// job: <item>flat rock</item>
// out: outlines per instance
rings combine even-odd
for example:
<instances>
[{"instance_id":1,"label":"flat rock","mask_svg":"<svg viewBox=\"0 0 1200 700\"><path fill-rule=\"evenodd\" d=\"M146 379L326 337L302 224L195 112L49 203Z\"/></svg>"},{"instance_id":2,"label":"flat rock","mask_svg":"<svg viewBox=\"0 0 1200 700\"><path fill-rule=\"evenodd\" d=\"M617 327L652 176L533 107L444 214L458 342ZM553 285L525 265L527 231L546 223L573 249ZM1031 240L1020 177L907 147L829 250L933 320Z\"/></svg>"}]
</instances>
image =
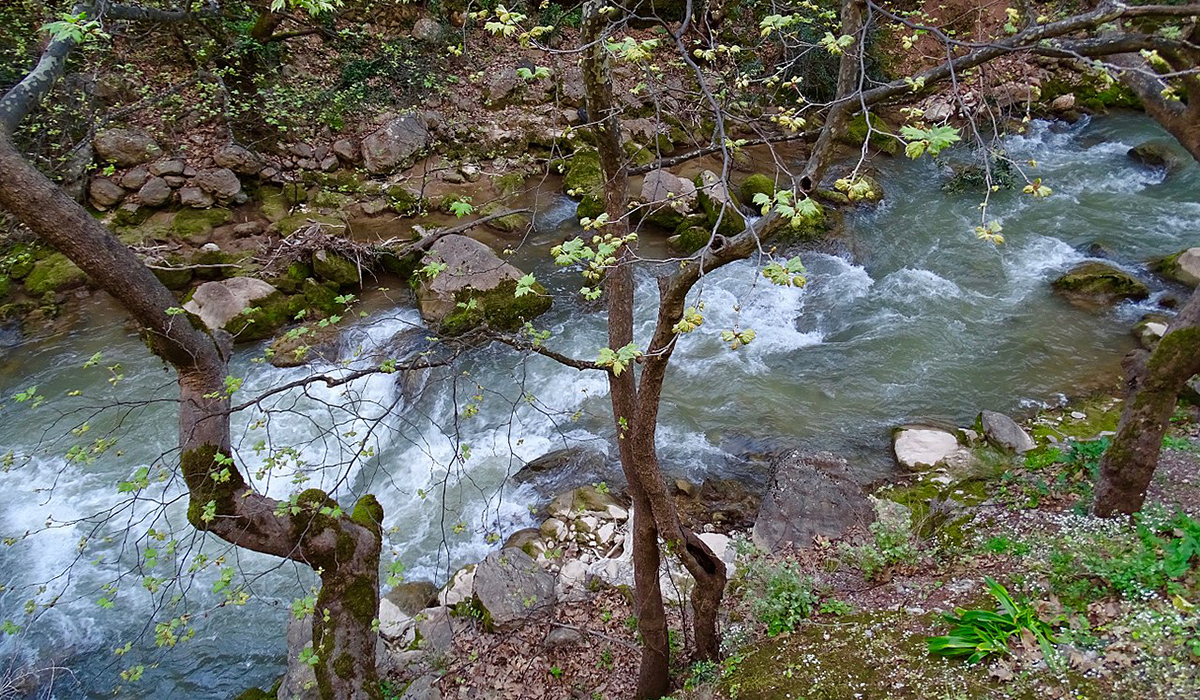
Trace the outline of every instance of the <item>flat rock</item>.
<instances>
[{"instance_id":1,"label":"flat rock","mask_svg":"<svg viewBox=\"0 0 1200 700\"><path fill-rule=\"evenodd\" d=\"M145 163L155 158L161 153L161 149L152 137L145 132L135 129L114 128L105 130L96 135L93 141L93 147L98 160L112 163L119 167L129 167Z\"/></svg>"},{"instance_id":2,"label":"flat rock","mask_svg":"<svg viewBox=\"0 0 1200 700\"><path fill-rule=\"evenodd\" d=\"M241 192L241 183L236 173L227 168L218 168L202 171L193 179L196 186L222 200L231 199Z\"/></svg>"},{"instance_id":3,"label":"flat rock","mask_svg":"<svg viewBox=\"0 0 1200 700\"><path fill-rule=\"evenodd\" d=\"M851 479L846 461L829 453L807 453L795 450L782 455L774 461L772 482L762 502L753 530L753 539L757 545L773 553L789 545L800 548L811 547L815 536L836 538L855 524L868 523L873 519L873 510L861 487Z\"/></svg>"},{"instance_id":4,"label":"flat rock","mask_svg":"<svg viewBox=\"0 0 1200 700\"><path fill-rule=\"evenodd\" d=\"M207 327L214 330L222 328L231 320L247 308L254 306L254 302L277 292L276 288L264 281L249 277L236 277L225 280L207 282L198 287L190 300L182 308L200 317Z\"/></svg>"},{"instance_id":5,"label":"flat rock","mask_svg":"<svg viewBox=\"0 0 1200 700\"><path fill-rule=\"evenodd\" d=\"M411 166L420 152L429 146L431 139L430 133L420 119L413 115L404 115L393 119L376 131L364 138L361 145L361 153L368 171L373 174L388 174Z\"/></svg>"}]
</instances>

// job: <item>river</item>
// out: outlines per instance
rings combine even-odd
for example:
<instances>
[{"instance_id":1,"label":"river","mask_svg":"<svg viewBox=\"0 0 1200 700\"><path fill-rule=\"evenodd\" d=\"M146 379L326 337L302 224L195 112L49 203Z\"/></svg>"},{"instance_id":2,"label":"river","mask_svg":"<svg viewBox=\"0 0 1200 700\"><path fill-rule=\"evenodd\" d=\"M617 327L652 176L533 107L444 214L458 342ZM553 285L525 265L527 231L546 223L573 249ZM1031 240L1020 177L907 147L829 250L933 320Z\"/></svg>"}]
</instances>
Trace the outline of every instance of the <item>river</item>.
<instances>
[{"instance_id":1,"label":"river","mask_svg":"<svg viewBox=\"0 0 1200 700\"><path fill-rule=\"evenodd\" d=\"M739 473L740 453L768 446L796 445L846 454L864 483L889 472L888 429L920 418L969 422L981 408L1019 412L1118 377L1120 357L1133 345L1127 330L1169 290L1158 284L1150 301L1094 312L1072 307L1050 291L1049 282L1101 242L1119 264L1146 278L1144 260L1200 243L1200 170L1193 162L1170 177L1136 167L1124 154L1130 146L1164 134L1144 116L1120 115L1065 126L1035 123L1029 136L1010 138L1007 151L1018 160L1033 160L1053 195L1040 201L1016 191L994 194L990 212L1003 223L1007 243L998 247L975 240L978 194L943 194L939 166L930 160L884 159L876 165L888 198L878 209L857 211L848 218L847 254L805 253L809 284L802 289L766 285L749 262L733 264L704 279L695 293L705 302L705 326L682 340L664 391L660 438L664 467L678 477ZM57 337L0 341L0 453L14 452L14 465L0 476L0 535L19 538L0 550L0 617L22 628L0 638L0 674L38 668L38 697L75 698L127 697L223 700L252 684L270 686L285 664L282 633L292 600L312 585L311 576L294 566L243 553L194 535L184 519L178 481L156 479L176 440L172 379L110 307L92 300L86 322ZM259 442L295 451L259 483L277 497L311 485L334 488L345 505L360 493L375 492L386 509L384 560L401 562L407 578L443 581L458 565L481 558L499 537L531 524L535 491L505 482L527 460L563 446L581 445L612 452L605 379L494 346L475 350L451 369L431 372L419 397L404 399L394 376L380 375L335 389L314 386L275 397L236 418L237 458L252 473L266 466ZM556 306L536 324L552 331L552 347L589 360L604 343L602 319L595 309L570 301L582 279L551 264L545 249L577 231L571 201L556 196L543 204L536 232L517 256L556 296ZM374 291L362 307L369 315L344 338L350 367L377 362L395 334L420 326L417 312ZM311 369L277 369L257 361L262 346L239 348L232 373L245 380L234 401L306 375ZM179 595L195 637L169 650L154 647L154 601ZM186 571L200 551L221 562L150 594L143 577L170 579L174 565ZM252 597L245 605L223 604L219 569L232 566ZM732 352L716 335L735 325L757 331L754 343ZM68 447L114 437L116 445L94 458L66 460ZM150 466L150 486L133 498L117 490L142 465ZM38 406L8 398L33 386L45 400ZM55 603L31 619L22 610L29 599ZM136 570L148 545L158 550L156 567ZM145 666L141 680L125 683L118 674L131 666ZM651 322L649 307L640 310L639 337L646 338ZM478 403L476 416L459 420L455 408ZM653 298L654 282L643 276L638 296ZM172 533L160 543L147 536L150 530ZM329 364L315 369L337 374L347 367ZM68 431L87 421L89 432L74 436ZM322 469L295 468L294 459ZM112 651L133 642L124 656Z\"/></svg>"}]
</instances>

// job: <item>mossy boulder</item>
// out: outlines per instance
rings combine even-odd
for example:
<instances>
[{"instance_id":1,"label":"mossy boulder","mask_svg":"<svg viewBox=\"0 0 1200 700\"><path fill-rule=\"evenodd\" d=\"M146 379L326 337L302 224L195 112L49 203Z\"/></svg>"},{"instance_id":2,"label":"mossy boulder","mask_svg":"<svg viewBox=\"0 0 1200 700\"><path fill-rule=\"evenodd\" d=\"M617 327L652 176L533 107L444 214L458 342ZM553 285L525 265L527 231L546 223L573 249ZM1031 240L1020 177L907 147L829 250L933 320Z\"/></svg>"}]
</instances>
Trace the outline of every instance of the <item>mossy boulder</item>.
<instances>
[{"instance_id":1,"label":"mossy boulder","mask_svg":"<svg viewBox=\"0 0 1200 700\"><path fill-rule=\"evenodd\" d=\"M237 342L247 342L265 339L270 337L291 319L287 297L280 292L276 291L271 294L254 302L253 306L248 307L226 324L224 328L233 335Z\"/></svg>"},{"instance_id":2,"label":"mossy boulder","mask_svg":"<svg viewBox=\"0 0 1200 700\"><path fill-rule=\"evenodd\" d=\"M643 179L639 198L644 204L644 221L669 230L676 230L698 209L698 201L695 185L689 181L661 168L647 173Z\"/></svg>"},{"instance_id":3,"label":"mossy boulder","mask_svg":"<svg viewBox=\"0 0 1200 700\"><path fill-rule=\"evenodd\" d=\"M738 202L732 195L726 185L717 174L710 170L705 170L696 176L694 181L697 191L698 200L706 216L709 229L715 229L719 235L732 236L742 232L745 228L746 224Z\"/></svg>"},{"instance_id":4,"label":"mossy boulder","mask_svg":"<svg viewBox=\"0 0 1200 700\"><path fill-rule=\"evenodd\" d=\"M521 271L500 259L492 250L482 243L461 235L450 235L442 238L433 245L423 260L427 263L445 264L445 268L431 279L422 279L417 288L418 303L423 318L445 335L459 335L481 325L503 330L513 330L549 309L552 301L544 287L535 282L530 292L517 296L517 282L523 275Z\"/></svg>"},{"instance_id":5,"label":"mossy boulder","mask_svg":"<svg viewBox=\"0 0 1200 700\"><path fill-rule=\"evenodd\" d=\"M160 264L151 269L157 278L170 290L179 290L187 287L194 277L194 269L188 266L185 260L180 256L172 256Z\"/></svg>"},{"instance_id":6,"label":"mossy boulder","mask_svg":"<svg viewBox=\"0 0 1200 700\"><path fill-rule=\"evenodd\" d=\"M0 275L0 299L7 297L11 290L12 284L10 278L4 275Z\"/></svg>"},{"instance_id":7,"label":"mossy boulder","mask_svg":"<svg viewBox=\"0 0 1200 700\"><path fill-rule=\"evenodd\" d=\"M591 148L584 148L575 152L563 165L565 192L571 196L580 197L581 201L577 213L580 218L593 218L604 211L604 177L601 166L598 151Z\"/></svg>"},{"instance_id":8,"label":"mossy boulder","mask_svg":"<svg viewBox=\"0 0 1200 700\"><path fill-rule=\"evenodd\" d=\"M851 119L840 138L843 143L857 148L862 146L863 142L869 140L870 147L884 153L895 156L901 152L901 142L891 134L896 134L895 129L880 115L870 113L870 129L868 129L868 120L866 114L860 114Z\"/></svg>"},{"instance_id":9,"label":"mossy boulder","mask_svg":"<svg viewBox=\"0 0 1200 700\"><path fill-rule=\"evenodd\" d=\"M258 197L262 214L271 222L275 223L288 216L292 205L285 196L284 190L278 187L264 185L258 189Z\"/></svg>"},{"instance_id":10,"label":"mossy boulder","mask_svg":"<svg viewBox=\"0 0 1200 700\"><path fill-rule=\"evenodd\" d=\"M183 209L176 213L168 226L168 233L175 238L197 245L207 242L214 228L227 222L231 217L231 211L221 208L210 209Z\"/></svg>"},{"instance_id":11,"label":"mossy boulder","mask_svg":"<svg viewBox=\"0 0 1200 700\"><path fill-rule=\"evenodd\" d=\"M307 316L317 315L324 317L335 313L344 306L338 301L339 291L337 284L332 282L320 282L311 278L303 280L299 293L290 299L289 316L294 317L304 310L308 311Z\"/></svg>"},{"instance_id":12,"label":"mossy boulder","mask_svg":"<svg viewBox=\"0 0 1200 700\"><path fill-rule=\"evenodd\" d=\"M709 241L711 237L711 230L701 225L682 226L678 233L668 239L669 245L676 251L682 254L689 255L703 248Z\"/></svg>"},{"instance_id":13,"label":"mossy boulder","mask_svg":"<svg viewBox=\"0 0 1200 700\"><path fill-rule=\"evenodd\" d=\"M1165 171L1169 175L1183 167L1184 159L1164 140L1152 140L1138 145L1128 150L1127 155L1133 162L1148 168Z\"/></svg>"},{"instance_id":14,"label":"mossy boulder","mask_svg":"<svg viewBox=\"0 0 1200 700\"><path fill-rule=\"evenodd\" d=\"M1156 271L1165 276L1180 283L1193 287L1200 285L1200 247L1192 247L1154 262L1153 266Z\"/></svg>"},{"instance_id":15,"label":"mossy boulder","mask_svg":"<svg viewBox=\"0 0 1200 700\"><path fill-rule=\"evenodd\" d=\"M748 176L740 184L738 193L741 201L746 207L756 210L762 206L754 202L754 197L759 194L764 194L770 198L774 197L776 190L776 184L774 179L764 174L755 173Z\"/></svg>"},{"instance_id":16,"label":"mossy boulder","mask_svg":"<svg viewBox=\"0 0 1200 700\"><path fill-rule=\"evenodd\" d=\"M310 203L313 206L320 209L325 209L338 211L347 208L353 201L351 196L335 190L322 189L313 197Z\"/></svg>"},{"instance_id":17,"label":"mossy boulder","mask_svg":"<svg viewBox=\"0 0 1200 700\"><path fill-rule=\"evenodd\" d=\"M199 286L183 305L185 310L198 317L210 329L222 328L234 335L235 340L239 342L262 339L268 337L289 319L287 298L267 282L249 277L236 277L228 280L207 282Z\"/></svg>"},{"instance_id":18,"label":"mossy boulder","mask_svg":"<svg viewBox=\"0 0 1200 700\"><path fill-rule=\"evenodd\" d=\"M294 261L282 272L266 280L285 294L293 294L299 291L306 279L312 276L312 268L308 263L301 261Z\"/></svg>"},{"instance_id":19,"label":"mossy boulder","mask_svg":"<svg viewBox=\"0 0 1200 700\"><path fill-rule=\"evenodd\" d=\"M1073 302L1089 305L1112 304L1124 300L1142 300L1149 297L1150 291L1148 287L1134 276L1112 265L1097 261L1089 261L1077 265L1052 283L1052 288Z\"/></svg>"},{"instance_id":20,"label":"mossy boulder","mask_svg":"<svg viewBox=\"0 0 1200 700\"><path fill-rule=\"evenodd\" d=\"M28 275L23 280L25 291L31 296L41 296L47 293L55 293L80 287L87 283L87 275L75 265L64 255L60 253L52 253L47 256L36 261Z\"/></svg>"},{"instance_id":21,"label":"mossy boulder","mask_svg":"<svg viewBox=\"0 0 1200 700\"><path fill-rule=\"evenodd\" d=\"M522 234L529 230L533 220L527 213L514 213L508 215L489 220L486 225L487 227L504 234ZM483 216L489 216L508 209L499 202L492 202L480 209L479 214Z\"/></svg>"},{"instance_id":22,"label":"mossy boulder","mask_svg":"<svg viewBox=\"0 0 1200 700\"><path fill-rule=\"evenodd\" d=\"M315 223L322 225L334 234L343 233L346 229L346 220L339 215L327 214L320 214L312 212L302 212L287 216L274 223L274 227L282 236L288 236Z\"/></svg>"},{"instance_id":23,"label":"mossy boulder","mask_svg":"<svg viewBox=\"0 0 1200 700\"><path fill-rule=\"evenodd\" d=\"M327 250L317 250L312 257L312 267L315 274L318 278L334 283L340 286L356 286L361 285L361 276L358 264L342 256Z\"/></svg>"},{"instance_id":24,"label":"mossy boulder","mask_svg":"<svg viewBox=\"0 0 1200 700\"><path fill-rule=\"evenodd\" d=\"M397 213L402 214L406 214L420 210L422 207L423 202L420 194L400 184L395 184L388 187L385 192L388 198L390 208Z\"/></svg>"}]
</instances>

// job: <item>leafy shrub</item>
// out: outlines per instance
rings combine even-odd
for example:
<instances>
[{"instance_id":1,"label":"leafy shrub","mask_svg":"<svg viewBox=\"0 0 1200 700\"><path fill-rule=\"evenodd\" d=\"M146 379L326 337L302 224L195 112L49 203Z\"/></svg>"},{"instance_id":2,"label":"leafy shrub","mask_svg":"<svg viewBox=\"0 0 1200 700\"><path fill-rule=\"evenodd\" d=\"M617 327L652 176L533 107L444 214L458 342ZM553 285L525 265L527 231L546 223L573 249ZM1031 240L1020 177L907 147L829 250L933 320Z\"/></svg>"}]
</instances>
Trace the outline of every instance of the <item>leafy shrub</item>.
<instances>
[{"instance_id":1,"label":"leafy shrub","mask_svg":"<svg viewBox=\"0 0 1200 700\"><path fill-rule=\"evenodd\" d=\"M1048 664L1053 665L1057 658L1053 645L1055 641L1052 624L1042 621L1030 605L1016 603L1004 587L990 577L986 579L989 591L998 603L998 611L956 609L956 614L943 614L944 619L953 626L947 636L928 638L927 643L929 651L936 655L954 658L966 657L968 662L973 664L993 655L1007 656L1010 639L1029 633L1036 639Z\"/></svg>"},{"instance_id":2,"label":"leafy shrub","mask_svg":"<svg viewBox=\"0 0 1200 700\"><path fill-rule=\"evenodd\" d=\"M773 636L793 630L799 622L811 615L817 603L817 597L813 590L811 579L802 576L794 563L785 563L762 568L758 572L765 580L763 594L754 602L753 609L758 619L767 625L768 633Z\"/></svg>"},{"instance_id":3,"label":"leafy shrub","mask_svg":"<svg viewBox=\"0 0 1200 700\"><path fill-rule=\"evenodd\" d=\"M874 540L870 543L855 547L843 545L841 551L843 559L852 565L860 569L867 580L872 580L889 567L898 564L909 564L916 560L918 552L917 548L908 529L900 522L886 522L879 520L869 527Z\"/></svg>"}]
</instances>

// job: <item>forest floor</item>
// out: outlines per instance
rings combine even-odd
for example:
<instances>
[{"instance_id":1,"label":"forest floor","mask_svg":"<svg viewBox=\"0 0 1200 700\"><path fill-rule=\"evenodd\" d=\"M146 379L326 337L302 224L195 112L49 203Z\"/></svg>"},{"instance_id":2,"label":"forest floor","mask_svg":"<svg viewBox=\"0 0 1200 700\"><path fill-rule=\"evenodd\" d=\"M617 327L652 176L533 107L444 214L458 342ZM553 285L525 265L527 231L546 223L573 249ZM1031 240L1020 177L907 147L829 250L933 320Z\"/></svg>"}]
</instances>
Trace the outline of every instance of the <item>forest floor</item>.
<instances>
[{"instance_id":1,"label":"forest floor","mask_svg":"<svg viewBox=\"0 0 1200 700\"><path fill-rule=\"evenodd\" d=\"M745 535L735 540L739 555L724 609L724 661L676 665L676 699L959 700L970 698L1200 698L1200 577L1190 565L1200 543L1200 449L1197 409L1182 403L1173 420L1146 508L1135 521L1101 520L1087 515L1095 470L1122 407L1121 400L1103 395L1042 412L1025 424L1039 446L1020 458L993 455L993 476L945 485L929 474L883 489L879 495L910 506L885 508L870 529L779 555L762 554ZM466 630L444 663L439 684L444 697L545 698L630 698L640 657L632 608L624 592L610 589L559 607L552 618L504 636ZM930 654L927 640L951 632L946 616L968 610L998 611L1008 595L1017 624L978 640L985 657L976 662ZM673 647L684 648L683 632L672 632ZM683 630L676 607L671 629ZM1045 631L1046 652L1039 643L1037 630Z\"/></svg>"}]
</instances>

